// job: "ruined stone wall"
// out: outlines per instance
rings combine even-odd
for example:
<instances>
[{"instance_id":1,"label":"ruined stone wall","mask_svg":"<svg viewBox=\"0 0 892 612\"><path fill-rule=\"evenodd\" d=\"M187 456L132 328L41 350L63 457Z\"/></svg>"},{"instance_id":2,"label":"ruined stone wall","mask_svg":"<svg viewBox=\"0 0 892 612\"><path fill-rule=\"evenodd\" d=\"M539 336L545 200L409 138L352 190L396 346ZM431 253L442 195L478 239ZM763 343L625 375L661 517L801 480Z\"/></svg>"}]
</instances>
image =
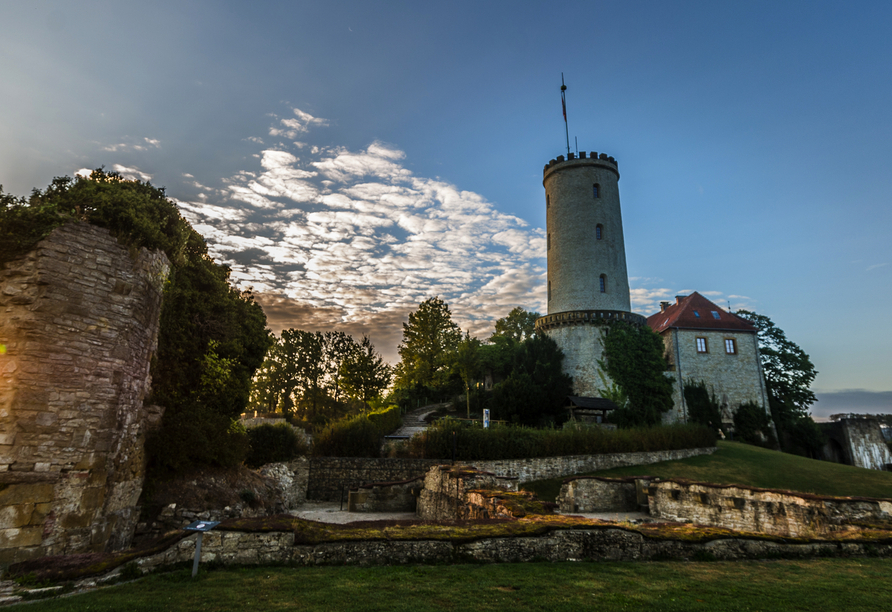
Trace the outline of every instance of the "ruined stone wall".
<instances>
[{"instance_id":1,"label":"ruined stone wall","mask_svg":"<svg viewBox=\"0 0 892 612\"><path fill-rule=\"evenodd\" d=\"M471 495L474 490L488 490L517 491L516 480L498 476L466 466L441 465L433 467L427 472L418 500L416 514L421 520L461 520L504 517L508 515L504 508L500 509L497 503L489 503L489 496Z\"/></svg>"},{"instance_id":2,"label":"ruined stone wall","mask_svg":"<svg viewBox=\"0 0 892 612\"><path fill-rule=\"evenodd\" d=\"M674 381L673 396L674 408L663 416L664 422L685 422L687 413L682 394L682 386L685 382L702 380L722 405L722 419L727 424L733 423L733 414L740 405L747 402L753 402L762 407L768 412L768 401L762 377L761 364L755 334L749 333L697 330L680 330L670 329L662 334L667 356L674 371L667 373ZM696 338L706 338L708 353L697 353ZM734 339L736 347L736 354L726 354L725 339Z\"/></svg>"},{"instance_id":3,"label":"ruined stone wall","mask_svg":"<svg viewBox=\"0 0 892 612\"><path fill-rule=\"evenodd\" d=\"M338 501L347 499L347 489L353 489L363 484L404 481L424 476L429 468L442 462L442 460L430 459L374 458L310 457L309 464L306 499L317 501Z\"/></svg>"},{"instance_id":4,"label":"ruined stone wall","mask_svg":"<svg viewBox=\"0 0 892 612\"><path fill-rule=\"evenodd\" d=\"M785 537L815 537L835 531L846 530L852 522L886 523L892 519L892 501L861 498L836 498L735 486L727 486L671 481L651 482L650 515L659 519L690 521L697 524L721 527L738 531L770 534Z\"/></svg>"},{"instance_id":5,"label":"ruined stone wall","mask_svg":"<svg viewBox=\"0 0 892 612\"><path fill-rule=\"evenodd\" d=\"M561 512L565 514L619 511L627 512L639 510L635 478L621 479L590 477L574 478L564 483L556 500Z\"/></svg>"},{"instance_id":6,"label":"ruined stone wall","mask_svg":"<svg viewBox=\"0 0 892 612\"><path fill-rule=\"evenodd\" d=\"M349 492L347 508L351 512L415 512L417 507L417 499L423 485L421 477L412 480L390 483L377 483L363 486Z\"/></svg>"},{"instance_id":7,"label":"ruined stone wall","mask_svg":"<svg viewBox=\"0 0 892 612\"><path fill-rule=\"evenodd\" d=\"M844 440L843 447L850 465L869 469L882 470L887 470L892 461L892 455L882 433L879 421L867 418L847 418L838 421L842 439Z\"/></svg>"},{"instance_id":8,"label":"ruined stone wall","mask_svg":"<svg viewBox=\"0 0 892 612\"><path fill-rule=\"evenodd\" d=\"M160 409L142 405L150 383L149 370L151 356L156 348L163 286L170 268L165 255L143 249L133 253L117 243L107 230L83 223L72 223L56 229L24 257L1 265L0 277L0 373L0 564L37 556L124 547L129 543L136 521L134 506L141 492L144 475L143 439L149 423L160 419Z\"/></svg>"}]
</instances>

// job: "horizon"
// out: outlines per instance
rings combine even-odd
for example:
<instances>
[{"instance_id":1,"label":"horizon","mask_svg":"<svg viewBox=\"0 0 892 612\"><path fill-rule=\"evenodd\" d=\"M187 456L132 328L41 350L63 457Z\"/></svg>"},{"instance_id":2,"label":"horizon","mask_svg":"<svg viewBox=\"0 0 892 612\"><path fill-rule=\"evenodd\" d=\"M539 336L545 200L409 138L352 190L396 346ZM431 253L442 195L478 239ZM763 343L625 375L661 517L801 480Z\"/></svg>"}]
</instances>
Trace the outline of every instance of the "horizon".
<instances>
[{"instance_id":1,"label":"horizon","mask_svg":"<svg viewBox=\"0 0 892 612\"><path fill-rule=\"evenodd\" d=\"M855 14L827 1L794 8L763 2L741 7L694 2L671 8L660 4L565 3L574 20L536 3L477 5L374 7L351 1L322 6L273 3L260 12L236 3L160 3L148 11L134 5L50 2L1 9L9 31L1 42L0 91L6 120L0 128L0 185L17 196L48 185L53 177L103 167L164 187L241 287L253 287L274 329L338 330L371 337L378 351L394 364L403 321L423 300L439 294L462 329L483 338L515 305L544 314L544 194L540 169L566 149L559 87L564 73L571 149L604 152L617 159L633 311L648 315L658 311L660 302L697 291L723 308L764 313L809 355L817 368L815 418L843 412L892 412L891 352L881 311L892 299L892 254L888 242L892 118L886 112L892 99L891 43L884 32L892 7L875 1Z\"/></svg>"}]
</instances>

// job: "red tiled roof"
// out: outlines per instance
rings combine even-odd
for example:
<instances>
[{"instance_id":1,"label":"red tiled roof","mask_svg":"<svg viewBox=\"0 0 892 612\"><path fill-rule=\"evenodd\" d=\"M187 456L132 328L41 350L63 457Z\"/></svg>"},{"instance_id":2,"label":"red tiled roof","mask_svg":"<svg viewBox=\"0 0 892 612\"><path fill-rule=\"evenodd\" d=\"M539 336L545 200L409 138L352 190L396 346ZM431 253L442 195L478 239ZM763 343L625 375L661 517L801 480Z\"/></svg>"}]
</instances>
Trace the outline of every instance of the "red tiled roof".
<instances>
[{"instance_id":1,"label":"red tiled roof","mask_svg":"<svg viewBox=\"0 0 892 612\"><path fill-rule=\"evenodd\" d=\"M721 308L698 293L694 291L691 295L683 297L678 296L676 303L669 306L664 310L647 318L647 323L655 332L660 333L670 328L714 330L746 332L755 333L756 329L750 322Z\"/></svg>"}]
</instances>

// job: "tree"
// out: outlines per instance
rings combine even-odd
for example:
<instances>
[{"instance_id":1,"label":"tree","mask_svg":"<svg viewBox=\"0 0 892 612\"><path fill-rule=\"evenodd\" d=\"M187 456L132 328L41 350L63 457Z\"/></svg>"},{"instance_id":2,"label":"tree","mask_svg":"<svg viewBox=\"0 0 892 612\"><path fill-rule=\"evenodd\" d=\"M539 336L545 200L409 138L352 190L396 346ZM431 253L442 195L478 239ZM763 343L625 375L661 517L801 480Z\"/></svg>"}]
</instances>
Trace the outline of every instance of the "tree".
<instances>
[{"instance_id":1,"label":"tree","mask_svg":"<svg viewBox=\"0 0 892 612\"><path fill-rule=\"evenodd\" d=\"M477 338L471 337L467 331L465 337L459 344L454 356L454 366L455 370L461 378L465 386L467 409L467 418L470 418L470 389L471 383L478 377L481 367L481 360L480 349L481 343Z\"/></svg>"},{"instance_id":2,"label":"tree","mask_svg":"<svg viewBox=\"0 0 892 612\"><path fill-rule=\"evenodd\" d=\"M796 344L787 338L784 332L773 323L769 317L745 310L738 310L736 314L752 323L756 328L760 355L771 412L784 450L815 456L823 445L823 437L809 414L809 406L818 400L810 387L816 376L817 372L808 355Z\"/></svg>"},{"instance_id":3,"label":"tree","mask_svg":"<svg viewBox=\"0 0 892 612\"><path fill-rule=\"evenodd\" d=\"M562 371L563 353L552 338L543 335L530 338L518 345L514 360L514 366L508 378L493 388L493 402L498 418L528 425L548 425L560 420L567 397L571 393L572 379Z\"/></svg>"},{"instance_id":4,"label":"tree","mask_svg":"<svg viewBox=\"0 0 892 612\"><path fill-rule=\"evenodd\" d=\"M691 422L707 426L713 429L721 428L722 424L721 406L714 394L710 392L705 382L689 380L683 384L683 393L688 413L688 417Z\"/></svg>"},{"instance_id":5,"label":"tree","mask_svg":"<svg viewBox=\"0 0 892 612\"><path fill-rule=\"evenodd\" d=\"M535 322L541 315L536 312L527 312L522 308L516 307L505 317L497 320L495 324L495 331L490 339L492 341L497 338L507 338L517 342L521 342L532 337L535 332Z\"/></svg>"},{"instance_id":6,"label":"tree","mask_svg":"<svg viewBox=\"0 0 892 612\"><path fill-rule=\"evenodd\" d=\"M627 398L626 406L615 410L609 418L624 427L657 425L661 420L661 414L672 409L672 382L663 374L668 368L663 352L665 348L660 337L647 326L637 326L616 320L603 328L604 359L599 361L599 368L607 374Z\"/></svg>"},{"instance_id":7,"label":"tree","mask_svg":"<svg viewBox=\"0 0 892 612\"><path fill-rule=\"evenodd\" d=\"M390 383L392 379L392 368L383 359L367 336L363 336L362 340L358 345L354 345L354 349L343 363L341 375L344 390L347 396L367 404L375 398L380 396L383 391Z\"/></svg>"},{"instance_id":8,"label":"tree","mask_svg":"<svg viewBox=\"0 0 892 612\"><path fill-rule=\"evenodd\" d=\"M461 339L461 333L458 327L452 320L448 305L438 297L433 297L421 303L416 311L409 315L408 322L403 324L403 339L398 349L402 361L397 365L395 386L413 393L421 393L430 392L436 395L441 395L448 389L450 376L450 360Z\"/></svg>"}]
</instances>

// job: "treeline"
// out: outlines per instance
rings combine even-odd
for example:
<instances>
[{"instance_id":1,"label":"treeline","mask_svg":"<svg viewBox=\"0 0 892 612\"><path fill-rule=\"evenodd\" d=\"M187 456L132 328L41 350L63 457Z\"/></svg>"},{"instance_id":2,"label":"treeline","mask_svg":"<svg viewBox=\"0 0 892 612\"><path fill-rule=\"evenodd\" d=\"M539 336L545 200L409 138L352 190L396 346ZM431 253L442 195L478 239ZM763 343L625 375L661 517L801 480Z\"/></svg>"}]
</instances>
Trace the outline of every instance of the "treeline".
<instances>
[{"instance_id":1,"label":"treeline","mask_svg":"<svg viewBox=\"0 0 892 612\"><path fill-rule=\"evenodd\" d=\"M288 328L275 338L254 378L249 408L264 413L282 413L307 429L318 429L337 419L367 410L370 403L378 399L391 382L392 370L375 349L369 338L365 336L358 342L348 334L336 331L312 332Z\"/></svg>"}]
</instances>

